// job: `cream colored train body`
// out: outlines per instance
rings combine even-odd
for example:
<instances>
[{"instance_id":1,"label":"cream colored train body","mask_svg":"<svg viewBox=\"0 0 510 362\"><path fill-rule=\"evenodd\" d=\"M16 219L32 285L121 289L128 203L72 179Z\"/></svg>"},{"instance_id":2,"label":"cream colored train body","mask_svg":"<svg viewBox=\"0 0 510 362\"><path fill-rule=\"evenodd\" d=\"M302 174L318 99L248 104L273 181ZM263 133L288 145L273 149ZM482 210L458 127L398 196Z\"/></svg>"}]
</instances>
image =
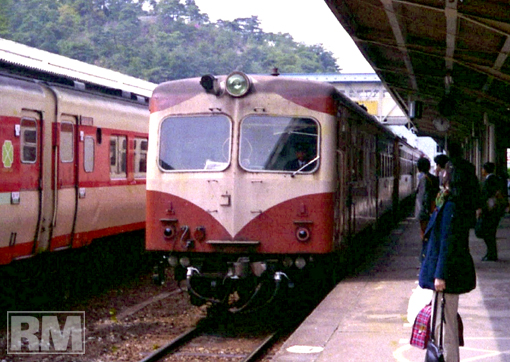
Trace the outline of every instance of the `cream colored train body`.
<instances>
[{"instance_id":1,"label":"cream colored train body","mask_svg":"<svg viewBox=\"0 0 510 362\"><path fill-rule=\"evenodd\" d=\"M208 76L164 83L156 88L151 99L147 185L147 249L165 251L178 279L186 279L193 303L227 304L231 310L242 310L265 302L255 301L263 294L269 301L283 280L294 284L315 274L320 275L333 274L332 269L340 254L352 248L356 236L379 223L383 216L396 211L399 201L411 195L414 190L416 151L382 126L372 117L329 84L299 80L278 76L249 76L240 72L235 72L228 76Z\"/></svg>"}]
</instances>

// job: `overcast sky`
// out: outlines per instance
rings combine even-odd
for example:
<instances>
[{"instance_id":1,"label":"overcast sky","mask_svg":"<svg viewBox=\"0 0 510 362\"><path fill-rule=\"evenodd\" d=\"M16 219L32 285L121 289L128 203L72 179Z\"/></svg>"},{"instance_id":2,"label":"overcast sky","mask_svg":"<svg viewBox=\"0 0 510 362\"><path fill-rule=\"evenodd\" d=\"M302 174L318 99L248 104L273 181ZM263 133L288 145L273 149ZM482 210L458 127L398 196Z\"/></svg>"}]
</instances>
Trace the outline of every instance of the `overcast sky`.
<instances>
[{"instance_id":1,"label":"overcast sky","mask_svg":"<svg viewBox=\"0 0 510 362\"><path fill-rule=\"evenodd\" d=\"M374 73L373 69L363 57L350 37L345 31L323 0L194 0L202 13L207 13L211 21L215 22L219 19L226 20L258 16L262 29L266 32L279 33L289 33L294 40L309 45L322 44L325 49L332 52L338 60L338 64L344 73Z\"/></svg>"}]
</instances>

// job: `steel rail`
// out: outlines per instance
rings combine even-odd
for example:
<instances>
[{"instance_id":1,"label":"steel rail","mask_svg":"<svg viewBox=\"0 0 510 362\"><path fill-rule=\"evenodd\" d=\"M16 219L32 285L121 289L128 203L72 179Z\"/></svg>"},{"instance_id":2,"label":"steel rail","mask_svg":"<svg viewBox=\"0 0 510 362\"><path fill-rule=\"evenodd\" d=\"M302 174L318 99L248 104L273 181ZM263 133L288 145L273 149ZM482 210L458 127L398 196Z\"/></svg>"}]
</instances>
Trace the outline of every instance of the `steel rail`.
<instances>
[{"instance_id":1,"label":"steel rail","mask_svg":"<svg viewBox=\"0 0 510 362\"><path fill-rule=\"evenodd\" d=\"M252 362L257 361L261 354L262 353L268 349L275 341L279 335L279 331L278 331L271 334L263 340L256 349L249 355L244 359L243 358L242 362Z\"/></svg>"},{"instance_id":2,"label":"steel rail","mask_svg":"<svg viewBox=\"0 0 510 362\"><path fill-rule=\"evenodd\" d=\"M167 344L163 346L139 362L155 362L160 360L164 357L169 354L188 341L194 338L194 337L202 332L202 328L196 327L183 333Z\"/></svg>"}]
</instances>

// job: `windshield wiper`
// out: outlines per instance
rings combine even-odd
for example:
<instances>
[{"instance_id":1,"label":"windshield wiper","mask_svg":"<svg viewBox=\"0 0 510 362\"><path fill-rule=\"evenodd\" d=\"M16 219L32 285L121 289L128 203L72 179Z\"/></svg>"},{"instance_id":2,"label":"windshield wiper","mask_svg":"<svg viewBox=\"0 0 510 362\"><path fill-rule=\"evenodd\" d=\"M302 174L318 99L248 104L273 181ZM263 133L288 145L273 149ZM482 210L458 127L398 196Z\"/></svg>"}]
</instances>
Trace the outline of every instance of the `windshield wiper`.
<instances>
[{"instance_id":1,"label":"windshield wiper","mask_svg":"<svg viewBox=\"0 0 510 362\"><path fill-rule=\"evenodd\" d=\"M318 156L316 157L301 167L297 170L292 173L291 176L291 177L295 177L295 175L313 163L320 159L320 156Z\"/></svg>"}]
</instances>

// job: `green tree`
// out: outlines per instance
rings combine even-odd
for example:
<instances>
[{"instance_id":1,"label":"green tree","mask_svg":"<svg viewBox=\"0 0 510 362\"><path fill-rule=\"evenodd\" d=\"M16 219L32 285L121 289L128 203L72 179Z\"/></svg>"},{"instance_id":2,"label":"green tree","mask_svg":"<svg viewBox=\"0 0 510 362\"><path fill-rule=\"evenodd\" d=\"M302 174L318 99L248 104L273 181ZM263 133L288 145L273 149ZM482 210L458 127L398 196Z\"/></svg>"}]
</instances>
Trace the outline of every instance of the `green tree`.
<instances>
[{"instance_id":1,"label":"green tree","mask_svg":"<svg viewBox=\"0 0 510 362\"><path fill-rule=\"evenodd\" d=\"M193 0L15 0L0 0L0 6L8 10L9 18L0 15L0 33L6 38L28 45L115 70L158 83L168 80L202 75L206 73L225 74L237 69L250 73L269 73L273 67L278 67L281 72L290 73L338 72L338 67L332 53L324 49L321 44L310 46L297 42L288 34L263 33L257 16L226 21L220 20L212 24L207 14L203 14Z\"/></svg>"},{"instance_id":2,"label":"green tree","mask_svg":"<svg viewBox=\"0 0 510 362\"><path fill-rule=\"evenodd\" d=\"M0 37L8 38L9 37L10 23L10 14L12 13L11 9L12 5L12 0L0 0Z\"/></svg>"}]
</instances>

